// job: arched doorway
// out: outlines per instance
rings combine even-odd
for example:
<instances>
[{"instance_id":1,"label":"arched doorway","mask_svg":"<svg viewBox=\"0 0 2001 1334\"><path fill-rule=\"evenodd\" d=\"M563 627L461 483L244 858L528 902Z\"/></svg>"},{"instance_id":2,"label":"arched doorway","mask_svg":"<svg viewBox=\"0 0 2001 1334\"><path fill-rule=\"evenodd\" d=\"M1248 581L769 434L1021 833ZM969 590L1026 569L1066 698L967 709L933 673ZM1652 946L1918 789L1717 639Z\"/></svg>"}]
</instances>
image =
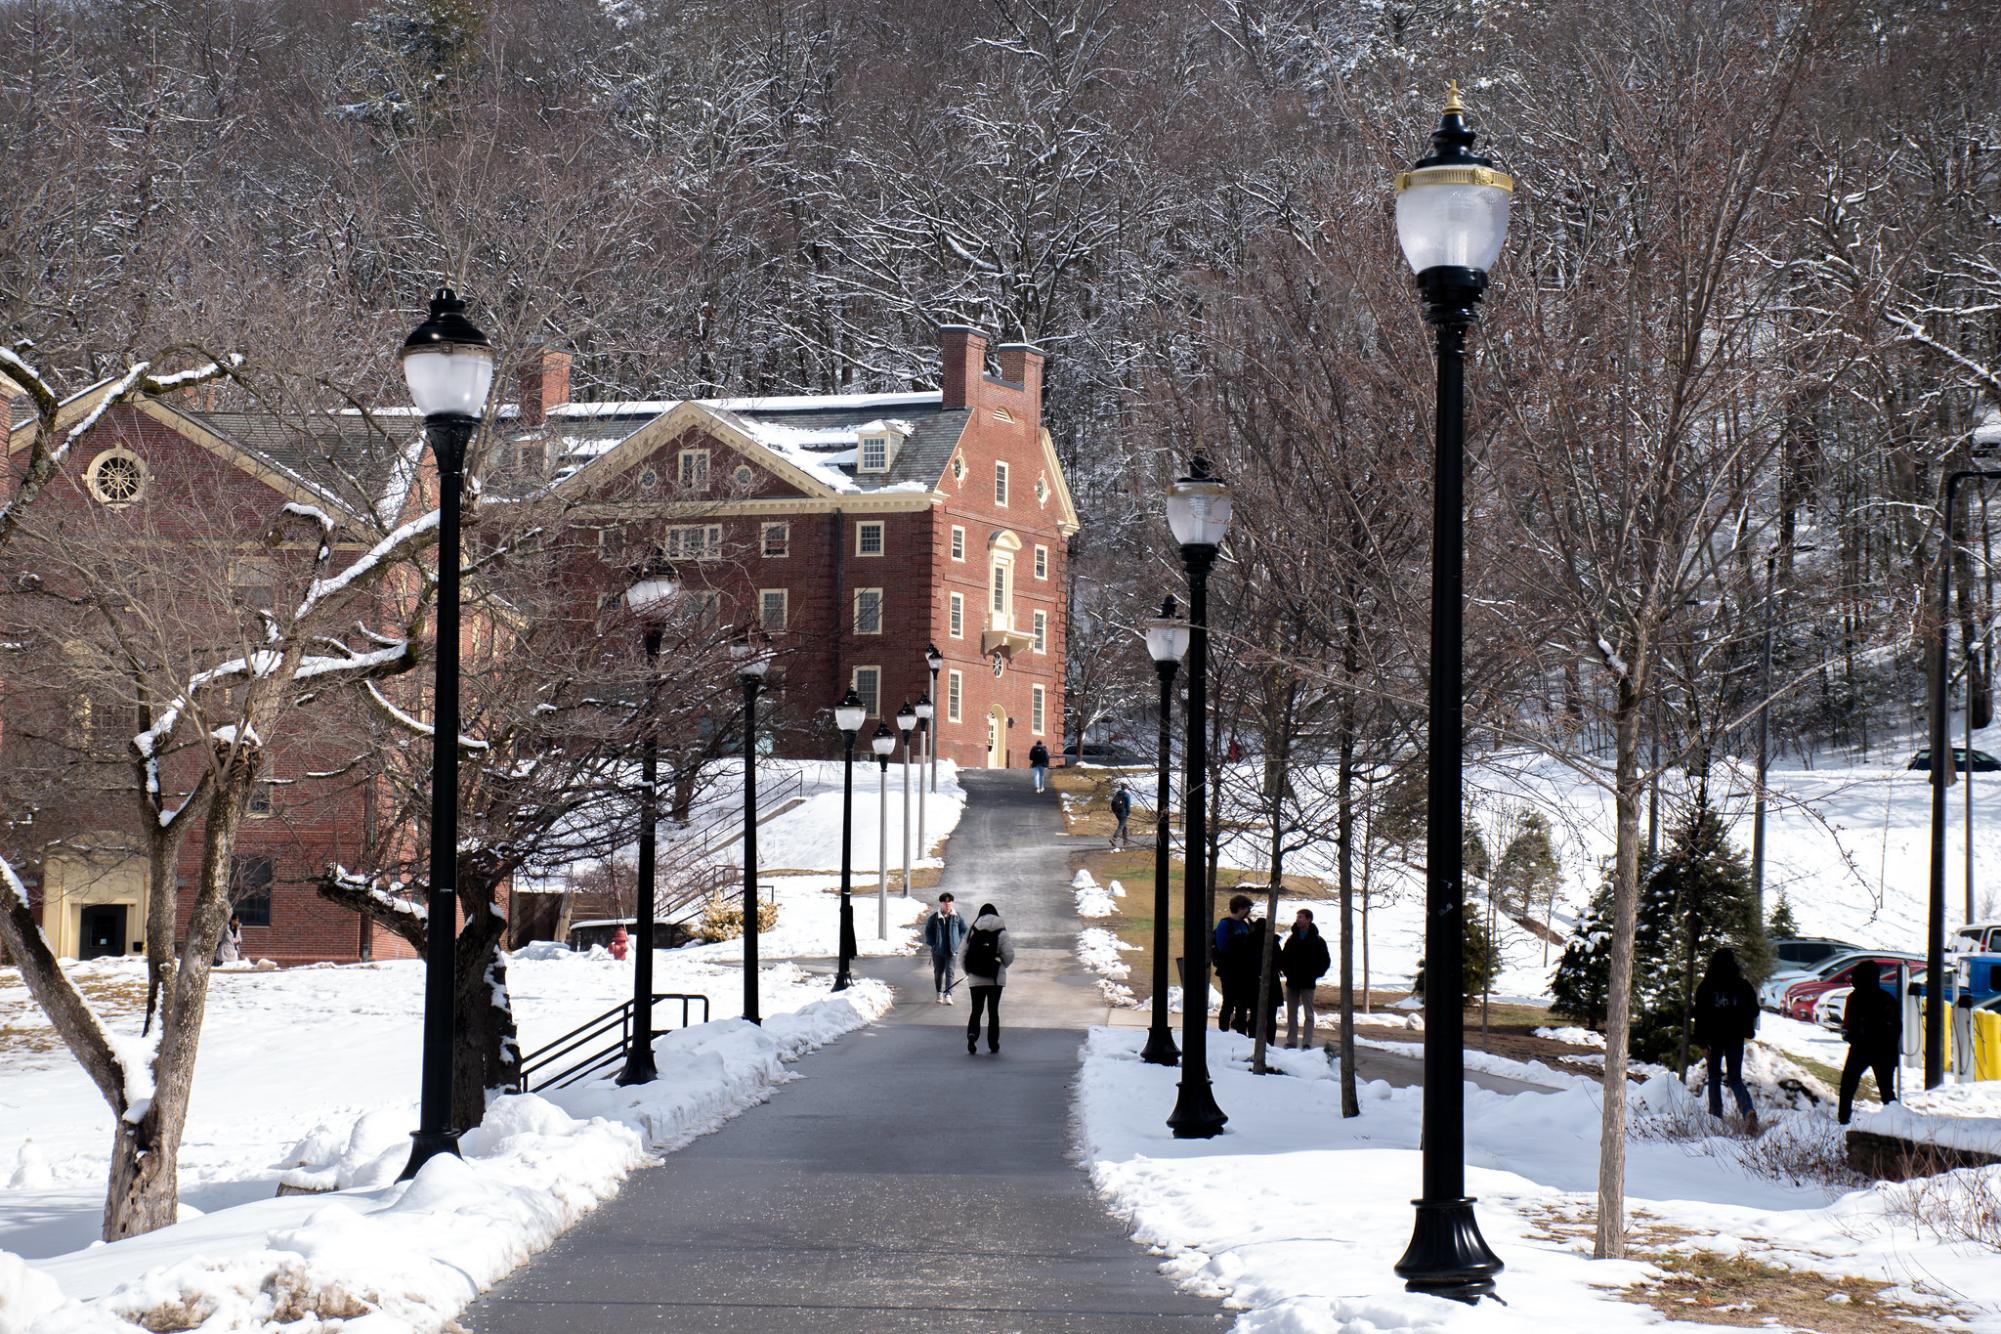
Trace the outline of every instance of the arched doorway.
<instances>
[{"instance_id":1,"label":"arched doorway","mask_svg":"<svg viewBox=\"0 0 2001 1334\"><path fill-rule=\"evenodd\" d=\"M1006 768L1008 763L1007 740L1007 728L1008 720L1004 706L997 704L990 709L988 716L988 741L987 768Z\"/></svg>"}]
</instances>

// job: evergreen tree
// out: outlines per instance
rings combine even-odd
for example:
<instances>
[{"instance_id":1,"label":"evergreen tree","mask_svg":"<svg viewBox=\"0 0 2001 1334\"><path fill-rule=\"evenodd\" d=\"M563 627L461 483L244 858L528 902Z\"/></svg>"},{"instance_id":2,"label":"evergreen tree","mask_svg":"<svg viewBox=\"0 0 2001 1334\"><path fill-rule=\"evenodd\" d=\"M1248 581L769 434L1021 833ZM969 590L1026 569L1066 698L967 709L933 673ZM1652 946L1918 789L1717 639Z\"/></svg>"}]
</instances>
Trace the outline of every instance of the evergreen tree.
<instances>
[{"instance_id":1,"label":"evergreen tree","mask_svg":"<svg viewBox=\"0 0 2001 1334\"><path fill-rule=\"evenodd\" d=\"M1548 823L1538 811L1526 812L1519 829L1509 841L1494 872L1494 889L1504 904L1513 904L1523 915L1534 911L1537 904L1552 904L1563 883L1561 865L1554 851Z\"/></svg>"},{"instance_id":2,"label":"evergreen tree","mask_svg":"<svg viewBox=\"0 0 2001 1334\"><path fill-rule=\"evenodd\" d=\"M1462 861L1462 976L1464 999L1468 1004L1488 990L1498 975L1500 962L1498 946L1487 926L1488 904L1494 889L1490 876L1492 867L1491 858L1479 827L1469 812L1463 820Z\"/></svg>"},{"instance_id":3,"label":"evergreen tree","mask_svg":"<svg viewBox=\"0 0 2001 1334\"><path fill-rule=\"evenodd\" d=\"M1611 868L1609 861L1603 869L1600 883L1574 927L1551 980L1552 1012L1595 1029L1602 1027L1607 1012L1610 944L1612 935Z\"/></svg>"},{"instance_id":4,"label":"evergreen tree","mask_svg":"<svg viewBox=\"0 0 2001 1334\"><path fill-rule=\"evenodd\" d=\"M1766 926L1767 939L1784 939L1797 936L1799 929L1788 899L1783 889L1780 890Z\"/></svg>"},{"instance_id":5,"label":"evergreen tree","mask_svg":"<svg viewBox=\"0 0 2001 1334\"><path fill-rule=\"evenodd\" d=\"M1636 971L1634 1051L1644 1058L1663 1062L1678 1053L1689 1006L1711 953L1724 946L1734 949L1745 976L1757 982L1771 970L1769 950L1746 860L1730 842L1720 815L1704 801L1692 811L1646 884L1637 957L1645 962Z\"/></svg>"}]
</instances>

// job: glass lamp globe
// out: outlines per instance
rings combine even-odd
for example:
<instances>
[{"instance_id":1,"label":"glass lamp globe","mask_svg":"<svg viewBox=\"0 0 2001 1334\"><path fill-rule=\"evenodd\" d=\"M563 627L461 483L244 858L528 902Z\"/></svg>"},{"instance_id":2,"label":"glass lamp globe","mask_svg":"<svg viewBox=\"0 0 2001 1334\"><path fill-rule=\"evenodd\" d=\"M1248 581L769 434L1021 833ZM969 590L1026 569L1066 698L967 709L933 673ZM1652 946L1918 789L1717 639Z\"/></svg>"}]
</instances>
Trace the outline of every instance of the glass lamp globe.
<instances>
[{"instance_id":1,"label":"glass lamp globe","mask_svg":"<svg viewBox=\"0 0 2001 1334\"><path fill-rule=\"evenodd\" d=\"M451 288L440 288L431 300L428 318L409 335L400 352L401 366L415 406L426 417L445 415L477 417L483 410L494 373L493 352L487 337L465 317L465 304Z\"/></svg>"},{"instance_id":2,"label":"glass lamp globe","mask_svg":"<svg viewBox=\"0 0 2001 1334\"><path fill-rule=\"evenodd\" d=\"M1414 274L1443 266L1485 272L1496 262L1506 237L1513 189L1513 178L1494 169L1490 160L1470 152L1476 136L1466 123L1456 84L1451 87L1438 129L1432 135L1433 151L1396 178L1396 223L1400 245Z\"/></svg>"},{"instance_id":3,"label":"glass lamp globe","mask_svg":"<svg viewBox=\"0 0 2001 1334\"><path fill-rule=\"evenodd\" d=\"M851 734L859 730L866 718L866 707L852 688L835 708L834 713L838 730Z\"/></svg>"},{"instance_id":4,"label":"glass lamp globe","mask_svg":"<svg viewBox=\"0 0 2001 1334\"><path fill-rule=\"evenodd\" d=\"M934 674L942 668L944 657L935 644L929 646L926 657L928 667Z\"/></svg>"},{"instance_id":5,"label":"glass lamp globe","mask_svg":"<svg viewBox=\"0 0 2001 1334\"><path fill-rule=\"evenodd\" d=\"M886 758L895 750L896 740L895 734L886 723L879 723L876 731L871 740L871 748L878 757Z\"/></svg>"},{"instance_id":6,"label":"glass lamp globe","mask_svg":"<svg viewBox=\"0 0 2001 1334\"><path fill-rule=\"evenodd\" d=\"M921 696L914 707L915 714L919 720L929 722L935 715L935 708L928 694Z\"/></svg>"},{"instance_id":7,"label":"glass lamp globe","mask_svg":"<svg viewBox=\"0 0 2001 1334\"><path fill-rule=\"evenodd\" d=\"M756 679L765 678L771 663L771 655L765 646L752 640L745 640L731 645L730 655L740 676Z\"/></svg>"},{"instance_id":8,"label":"glass lamp globe","mask_svg":"<svg viewBox=\"0 0 2001 1334\"><path fill-rule=\"evenodd\" d=\"M896 717L896 725L899 731L906 733L914 729L918 720L918 715L910 704L906 703L901 708Z\"/></svg>"},{"instance_id":9,"label":"glass lamp globe","mask_svg":"<svg viewBox=\"0 0 2001 1334\"><path fill-rule=\"evenodd\" d=\"M647 574L634 581L626 590L625 597L629 609L636 614L643 615L659 611L678 591L678 581L671 573L657 572Z\"/></svg>"},{"instance_id":10,"label":"glass lamp globe","mask_svg":"<svg viewBox=\"0 0 2001 1334\"><path fill-rule=\"evenodd\" d=\"M1211 475L1206 459L1199 455L1192 462L1190 474L1179 479L1170 487L1166 502L1168 524L1179 546L1220 546L1228 531L1233 505L1229 486Z\"/></svg>"},{"instance_id":11,"label":"glass lamp globe","mask_svg":"<svg viewBox=\"0 0 2001 1334\"><path fill-rule=\"evenodd\" d=\"M1156 664L1177 663L1185 657L1190 641L1190 627L1180 616L1177 600L1171 594L1163 602L1160 615L1145 622L1144 633L1149 653Z\"/></svg>"}]
</instances>

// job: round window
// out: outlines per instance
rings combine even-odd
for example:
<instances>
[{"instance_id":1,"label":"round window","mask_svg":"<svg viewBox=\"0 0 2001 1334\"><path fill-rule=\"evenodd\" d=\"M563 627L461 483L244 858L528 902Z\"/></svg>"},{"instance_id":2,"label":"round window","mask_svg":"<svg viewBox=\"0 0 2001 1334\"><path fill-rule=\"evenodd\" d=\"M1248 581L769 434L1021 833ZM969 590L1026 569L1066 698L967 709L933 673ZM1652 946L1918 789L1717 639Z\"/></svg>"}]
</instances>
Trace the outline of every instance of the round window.
<instances>
[{"instance_id":1,"label":"round window","mask_svg":"<svg viewBox=\"0 0 2001 1334\"><path fill-rule=\"evenodd\" d=\"M648 468L641 473L640 483L643 488L651 490L657 487L659 480L658 471L652 468Z\"/></svg>"},{"instance_id":2,"label":"round window","mask_svg":"<svg viewBox=\"0 0 2001 1334\"><path fill-rule=\"evenodd\" d=\"M130 504L139 498L145 486L146 476L141 459L124 450L110 450L96 457L87 471L87 483L92 494L102 503L115 506Z\"/></svg>"},{"instance_id":3,"label":"round window","mask_svg":"<svg viewBox=\"0 0 2001 1334\"><path fill-rule=\"evenodd\" d=\"M735 480L738 485L747 487L751 485L754 479L753 469L747 466L740 466L735 469L734 476Z\"/></svg>"},{"instance_id":4,"label":"round window","mask_svg":"<svg viewBox=\"0 0 2001 1334\"><path fill-rule=\"evenodd\" d=\"M963 480L966 469L963 457L955 456L953 462L952 469L955 480Z\"/></svg>"}]
</instances>

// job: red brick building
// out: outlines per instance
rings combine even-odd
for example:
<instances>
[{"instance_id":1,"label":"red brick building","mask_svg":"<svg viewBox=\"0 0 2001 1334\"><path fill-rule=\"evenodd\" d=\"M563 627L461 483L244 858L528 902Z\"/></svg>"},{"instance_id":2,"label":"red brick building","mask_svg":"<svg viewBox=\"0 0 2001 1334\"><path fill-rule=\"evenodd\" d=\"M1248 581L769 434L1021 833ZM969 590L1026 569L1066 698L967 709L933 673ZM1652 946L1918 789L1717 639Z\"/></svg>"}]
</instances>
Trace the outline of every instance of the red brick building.
<instances>
[{"instance_id":1,"label":"red brick building","mask_svg":"<svg viewBox=\"0 0 2001 1334\"><path fill-rule=\"evenodd\" d=\"M942 328L940 391L635 403L567 403L568 358L549 352L531 373L513 442L546 460L579 525L596 530L599 597L611 596L646 554L664 554L696 596L710 596L730 624L760 624L777 649L784 708L796 725L786 744L816 754L839 745L826 713L851 686L877 718L928 692L927 646L936 644L944 658L935 704L940 754L968 767L1021 767L1036 740L1061 752L1066 616L1066 543L1079 524L1052 444L1041 424L1042 352L1021 343L996 348L999 376L986 373L987 340L969 327Z\"/></svg>"}]
</instances>

